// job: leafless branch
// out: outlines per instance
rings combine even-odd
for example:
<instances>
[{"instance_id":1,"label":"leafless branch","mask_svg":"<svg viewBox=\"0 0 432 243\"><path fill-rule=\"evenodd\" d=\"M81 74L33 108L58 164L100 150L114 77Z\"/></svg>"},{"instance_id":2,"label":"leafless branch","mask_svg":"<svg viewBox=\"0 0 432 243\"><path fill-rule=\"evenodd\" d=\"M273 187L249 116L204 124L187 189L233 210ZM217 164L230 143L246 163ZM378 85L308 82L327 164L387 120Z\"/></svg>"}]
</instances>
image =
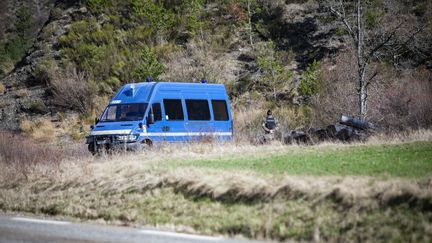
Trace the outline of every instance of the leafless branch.
<instances>
[{"instance_id":1,"label":"leafless branch","mask_svg":"<svg viewBox=\"0 0 432 243\"><path fill-rule=\"evenodd\" d=\"M342 0L340 0L340 6L342 10L342 12L338 11L331 3L332 2L328 1L327 2L330 7L330 12L340 20L345 26L346 27L349 34L354 41L356 43L357 43L357 39L354 31L350 24L349 24L347 19L346 16L344 5Z\"/></svg>"},{"instance_id":2,"label":"leafless branch","mask_svg":"<svg viewBox=\"0 0 432 243\"><path fill-rule=\"evenodd\" d=\"M428 23L424 25L419 28L413 33L408 37L408 39L401 45L404 46L408 44L408 43L412 41L412 40L417 34L421 33L424 29L430 25L430 23Z\"/></svg>"},{"instance_id":3,"label":"leafless branch","mask_svg":"<svg viewBox=\"0 0 432 243\"><path fill-rule=\"evenodd\" d=\"M371 84L373 79L378 75L378 71L375 70L374 74L370 77L366 83L366 87L367 87Z\"/></svg>"},{"instance_id":4,"label":"leafless branch","mask_svg":"<svg viewBox=\"0 0 432 243\"><path fill-rule=\"evenodd\" d=\"M395 35L397 31L402 25L402 23L399 23L387 36L384 40L380 42L370 51L366 57L366 62L368 63L375 54L377 52L387 44Z\"/></svg>"}]
</instances>

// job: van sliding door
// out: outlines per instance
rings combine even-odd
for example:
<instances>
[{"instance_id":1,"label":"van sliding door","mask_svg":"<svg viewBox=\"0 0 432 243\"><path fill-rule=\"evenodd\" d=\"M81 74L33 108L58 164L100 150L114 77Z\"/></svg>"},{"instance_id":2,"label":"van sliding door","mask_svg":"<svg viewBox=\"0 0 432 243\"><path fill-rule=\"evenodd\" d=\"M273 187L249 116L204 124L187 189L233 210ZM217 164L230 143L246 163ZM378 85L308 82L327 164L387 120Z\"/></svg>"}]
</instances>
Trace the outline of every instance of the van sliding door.
<instances>
[{"instance_id":1,"label":"van sliding door","mask_svg":"<svg viewBox=\"0 0 432 243\"><path fill-rule=\"evenodd\" d=\"M186 108L187 112L187 119L186 126L188 131L189 139L192 140L213 139L214 131L215 130L213 121L211 119L211 115L210 110L209 103L207 99L202 99L196 98L198 99L185 99Z\"/></svg>"},{"instance_id":2,"label":"van sliding door","mask_svg":"<svg viewBox=\"0 0 432 243\"><path fill-rule=\"evenodd\" d=\"M174 142L177 141L185 141L188 139L185 126L185 118L182 100L178 98L178 94L175 98L169 98L169 96L164 96L167 97L163 99L163 104L165 113L163 119L165 120L164 125L162 128L162 132L165 140Z\"/></svg>"}]
</instances>

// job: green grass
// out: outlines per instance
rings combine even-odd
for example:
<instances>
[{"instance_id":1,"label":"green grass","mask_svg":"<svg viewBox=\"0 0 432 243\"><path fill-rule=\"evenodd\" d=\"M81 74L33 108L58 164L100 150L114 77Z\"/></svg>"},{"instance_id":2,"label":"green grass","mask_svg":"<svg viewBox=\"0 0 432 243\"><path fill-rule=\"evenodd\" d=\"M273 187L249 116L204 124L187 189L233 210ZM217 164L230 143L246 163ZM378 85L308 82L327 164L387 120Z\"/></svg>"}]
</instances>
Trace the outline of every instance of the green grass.
<instances>
[{"instance_id":1,"label":"green grass","mask_svg":"<svg viewBox=\"0 0 432 243\"><path fill-rule=\"evenodd\" d=\"M329 176L333 175L340 176L372 176L395 177L418 178L432 176L432 142L427 142L415 142L403 144L391 145L366 145L340 146L303 147L299 148L295 147L287 147L286 149L271 153L252 154L229 156L222 156L218 158L194 160L186 160L178 161L172 166L200 167L225 170L247 170L270 174L312 175L315 176Z\"/></svg>"}]
</instances>

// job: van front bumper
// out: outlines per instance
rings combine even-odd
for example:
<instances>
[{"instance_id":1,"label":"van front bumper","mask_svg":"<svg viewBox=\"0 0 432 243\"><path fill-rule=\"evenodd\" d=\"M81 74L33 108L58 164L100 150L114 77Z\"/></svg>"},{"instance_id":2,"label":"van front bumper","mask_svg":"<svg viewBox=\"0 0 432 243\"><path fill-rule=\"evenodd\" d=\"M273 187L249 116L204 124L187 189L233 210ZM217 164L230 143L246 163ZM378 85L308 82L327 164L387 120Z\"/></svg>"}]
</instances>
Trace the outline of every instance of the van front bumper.
<instances>
[{"instance_id":1,"label":"van front bumper","mask_svg":"<svg viewBox=\"0 0 432 243\"><path fill-rule=\"evenodd\" d=\"M119 140L118 138L124 136L122 135L91 135L86 137L86 144L92 145L89 148L90 152L95 152L98 150L103 149L112 150L110 149L116 150L114 149L125 150L123 149L129 150L136 151L140 149L142 145L140 141L138 139L130 140L125 140L123 139Z\"/></svg>"}]
</instances>

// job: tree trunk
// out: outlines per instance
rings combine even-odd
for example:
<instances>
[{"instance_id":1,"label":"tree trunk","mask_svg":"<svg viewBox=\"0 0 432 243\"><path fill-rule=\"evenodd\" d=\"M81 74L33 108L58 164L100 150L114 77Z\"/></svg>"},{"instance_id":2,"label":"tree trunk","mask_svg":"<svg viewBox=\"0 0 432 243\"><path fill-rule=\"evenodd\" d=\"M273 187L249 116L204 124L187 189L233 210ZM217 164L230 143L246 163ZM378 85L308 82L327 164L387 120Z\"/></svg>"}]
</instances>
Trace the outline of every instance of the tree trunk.
<instances>
[{"instance_id":1,"label":"tree trunk","mask_svg":"<svg viewBox=\"0 0 432 243\"><path fill-rule=\"evenodd\" d=\"M366 106L367 92L365 80L366 64L364 58L364 44L362 20L362 4L361 0L358 0L357 3L357 50L358 72L358 80L359 110L359 116L361 120L365 119L366 113Z\"/></svg>"},{"instance_id":2,"label":"tree trunk","mask_svg":"<svg viewBox=\"0 0 432 243\"><path fill-rule=\"evenodd\" d=\"M359 79L359 111L360 111L359 115L362 120L364 120L366 116L367 106L366 107L367 95L367 91L366 84L364 78L364 70L362 75L361 73Z\"/></svg>"},{"instance_id":3,"label":"tree trunk","mask_svg":"<svg viewBox=\"0 0 432 243\"><path fill-rule=\"evenodd\" d=\"M248 25L249 33L250 45L253 46L253 36L252 29L251 16L252 18L251 5L250 7L251 3L250 0L247 1L248 18Z\"/></svg>"}]
</instances>

